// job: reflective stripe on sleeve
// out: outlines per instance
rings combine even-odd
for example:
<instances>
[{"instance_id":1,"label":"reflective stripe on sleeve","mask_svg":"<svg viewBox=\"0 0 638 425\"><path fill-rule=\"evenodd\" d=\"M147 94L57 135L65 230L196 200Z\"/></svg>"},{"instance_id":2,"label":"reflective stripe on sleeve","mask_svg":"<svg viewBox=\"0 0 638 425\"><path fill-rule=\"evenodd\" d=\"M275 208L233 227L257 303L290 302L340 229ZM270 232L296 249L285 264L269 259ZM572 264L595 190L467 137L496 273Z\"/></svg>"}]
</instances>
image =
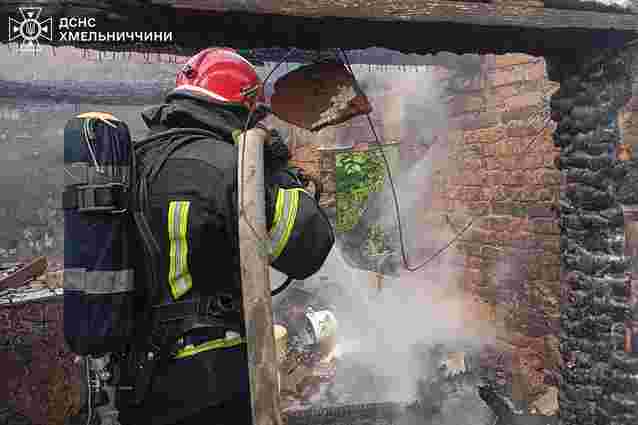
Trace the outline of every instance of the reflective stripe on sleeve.
<instances>
[{"instance_id":1,"label":"reflective stripe on sleeve","mask_svg":"<svg viewBox=\"0 0 638 425\"><path fill-rule=\"evenodd\" d=\"M168 217L169 249L169 274L168 278L170 289L174 299L178 299L191 289L192 285L192 279L188 267L188 243L187 239L188 219L190 201L172 201L169 205Z\"/></svg>"},{"instance_id":2,"label":"reflective stripe on sleeve","mask_svg":"<svg viewBox=\"0 0 638 425\"><path fill-rule=\"evenodd\" d=\"M237 129L232 132L232 137L235 143L235 144L239 144L240 140L240 137L242 133L242 131L241 129Z\"/></svg>"},{"instance_id":3,"label":"reflective stripe on sleeve","mask_svg":"<svg viewBox=\"0 0 638 425\"><path fill-rule=\"evenodd\" d=\"M280 256L288 241L295 223L299 204L299 193L304 189L296 188L291 189L279 189L277 196L274 218L270 233L271 243L271 262L273 262Z\"/></svg>"}]
</instances>

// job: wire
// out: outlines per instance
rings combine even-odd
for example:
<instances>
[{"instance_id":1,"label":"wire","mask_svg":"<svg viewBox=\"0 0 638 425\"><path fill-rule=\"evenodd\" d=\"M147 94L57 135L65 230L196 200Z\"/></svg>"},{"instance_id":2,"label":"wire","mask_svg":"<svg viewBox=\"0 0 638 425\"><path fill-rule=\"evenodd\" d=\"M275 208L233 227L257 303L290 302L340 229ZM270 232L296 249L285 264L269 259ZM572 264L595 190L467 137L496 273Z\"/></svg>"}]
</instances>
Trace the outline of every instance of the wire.
<instances>
[{"instance_id":1,"label":"wire","mask_svg":"<svg viewBox=\"0 0 638 425\"><path fill-rule=\"evenodd\" d=\"M405 244L401 219L400 206L390 167L381 142L375 129L369 112L366 115L367 120L374 137L374 141L378 146L384 162L393 197L395 214L399 235L399 239L402 259L404 266L408 271L413 272L417 271L431 262L446 250L462 236L474 223L474 218L450 241L442 248L437 251L417 266L410 266L407 251ZM355 82L358 87L358 82L349 62L348 57L343 48L338 48L344 57L345 63Z\"/></svg>"},{"instance_id":2,"label":"wire","mask_svg":"<svg viewBox=\"0 0 638 425\"><path fill-rule=\"evenodd\" d=\"M403 226L401 220L400 206L388 159L384 151L383 146L373 124L370 113L366 113L367 120L374 137L374 141L380 149L388 177L392 193L396 219L399 235L402 260L404 266L408 271L413 272L417 271L431 262L444 252L462 236L473 224L475 219L473 219L444 246L417 266L411 266L409 261L403 233ZM247 131L255 110L251 110L244 126L242 157L242 166L240 172L240 180L244 180L246 144ZM245 190L242 194L240 201L240 215L244 221L249 227L258 242L265 242L266 238L259 235L252 223L250 223L244 213ZM296 51L293 47L277 64L267 75L262 84L265 88L266 83L277 69ZM341 53L344 58L345 64L358 87L358 82L344 49L340 48ZM283 285L276 289L274 295L284 289L290 282L287 280ZM427 149L431 148L432 144Z\"/></svg>"},{"instance_id":3,"label":"wire","mask_svg":"<svg viewBox=\"0 0 638 425\"><path fill-rule=\"evenodd\" d=\"M83 131L84 139L87 145L89 153L91 157L97 172L102 173L101 168L97 160L94 148L91 142L95 140L94 135L94 128L91 128L92 121L89 117L89 119L83 121Z\"/></svg>"}]
</instances>

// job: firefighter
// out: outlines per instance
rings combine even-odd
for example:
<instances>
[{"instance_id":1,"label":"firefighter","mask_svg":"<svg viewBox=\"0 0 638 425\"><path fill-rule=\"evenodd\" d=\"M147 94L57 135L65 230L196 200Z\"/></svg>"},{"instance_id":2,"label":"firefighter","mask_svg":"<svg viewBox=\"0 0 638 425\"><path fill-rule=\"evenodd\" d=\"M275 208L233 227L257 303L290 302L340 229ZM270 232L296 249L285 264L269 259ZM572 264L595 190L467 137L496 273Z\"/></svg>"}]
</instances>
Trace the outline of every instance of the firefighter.
<instances>
[{"instance_id":1,"label":"firefighter","mask_svg":"<svg viewBox=\"0 0 638 425\"><path fill-rule=\"evenodd\" d=\"M136 148L142 184L147 184L148 227L159 248L157 280L159 291L152 327L158 345L170 345L170 360L161 362L154 370L148 392L141 405L120 407L120 420L123 425L150 424L156 425L213 423L218 424L252 424L247 357L241 308L241 282L238 228L237 170L238 156L237 141L244 129L260 126L265 115L257 108L264 100L262 84L255 69L247 60L231 49L212 48L203 50L191 58L177 74L176 88L169 93L164 104L146 109L141 115L149 130L149 137ZM302 279L315 273L323 263L334 243L332 228L313 197L297 184L286 170L289 154L280 136L265 145L266 216L271 242L271 266L293 278Z\"/></svg>"}]
</instances>

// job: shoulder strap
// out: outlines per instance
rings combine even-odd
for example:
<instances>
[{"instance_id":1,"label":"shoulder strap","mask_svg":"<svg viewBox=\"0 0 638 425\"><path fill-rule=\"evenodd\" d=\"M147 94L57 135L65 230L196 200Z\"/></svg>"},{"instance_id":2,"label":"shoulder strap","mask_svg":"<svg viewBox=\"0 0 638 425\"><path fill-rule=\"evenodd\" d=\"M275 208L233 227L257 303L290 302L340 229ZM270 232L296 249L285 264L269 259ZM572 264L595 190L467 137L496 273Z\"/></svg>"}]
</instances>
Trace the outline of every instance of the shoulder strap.
<instances>
[{"instance_id":1,"label":"shoulder strap","mask_svg":"<svg viewBox=\"0 0 638 425\"><path fill-rule=\"evenodd\" d=\"M140 175L147 178L149 184L152 183L168 158L181 147L200 140L204 138L212 138L222 140L220 135L211 131L195 128L182 128L178 129L172 129L155 134L137 142L135 146L136 155L142 155L152 150L156 149L160 152L158 157L153 160L143 165L140 171Z\"/></svg>"},{"instance_id":2,"label":"shoulder strap","mask_svg":"<svg viewBox=\"0 0 638 425\"><path fill-rule=\"evenodd\" d=\"M146 276L148 280L144 296L145 302L143 314L144 323L141 327L141 335L151 335L153 326L152 319L154 312L153 306L156 301L159 288L160 279L157 273L161 259L159 246L151 230L149 223L149 215L150 215L148 194L150 185L170 155L181 147L204 138L221 138L217 133L197 128L180 128L159 132L134 143L134 154L135 162L134 166L136 178L134 181L131 200L134 222L142 243L144 256L143 260ZM141 155L153 149L158 149L159 155L151 160L138 163ZM145 345L150 345L151 341L144 341Z\"/></svg>"}]
</instances>

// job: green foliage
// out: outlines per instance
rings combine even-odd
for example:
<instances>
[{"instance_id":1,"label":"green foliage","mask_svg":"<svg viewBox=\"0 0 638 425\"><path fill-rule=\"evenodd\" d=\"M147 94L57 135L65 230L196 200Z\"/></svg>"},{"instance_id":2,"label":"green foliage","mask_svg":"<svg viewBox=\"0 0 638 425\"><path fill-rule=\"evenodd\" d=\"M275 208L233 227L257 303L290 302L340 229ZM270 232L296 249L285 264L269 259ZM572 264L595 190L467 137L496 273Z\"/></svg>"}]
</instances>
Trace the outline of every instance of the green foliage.
<instances>
[{"instance_id":1,"label":"green foliage","mask_svg":"<svg viewBox=\"0 0 638 425\"><path fill-rule=\"evenodd\" d=\"M336 159L337 219L336 231L341 232L346 232L352 229L358 222L371 192L378 192L382 190L385 182L386 168L380 148L364 152L351 152L338 154Z\"/></svg>"},{"instance_id":2,"label":"green foliage","mask_svg":"<svg viewBox=\"0 0 638 425\"><path fill-rule=\"evenodd\" d=\"M367 182L368 160L368 154L361 152L347 153L337 155L336 162L336 176L337 192L342 194L347 193L357 197L367 193L368 187Z\"/></svg>"},{"instance_id":3,"label":"green foliage","mask_svg":"<svg viewBox=\"0 0 638 425\"><path fill-rule=\"evenodd\" d=\"M369 227L368 231L367 248L367 254L370 256L381 254L385 251L385 235L382 226L379 224L374 224Z\"/></svg>"},{"instance_id":4,"label":"green foliage","mask_svg":"<svg viewBox=\"0 0 638 425\"><path fill-rule=\"evenodd\" d=\"M378 192L382 190L385 182L386 174L386 165L380 150L376 150L371 152L370 153L370 160L368 164L368 180L369 188L371 192ZM388 154L386 151L386 159L391 162L389 158L387 158Z\"/></svg>"},{"instance_id":5,"label":"green foliage","mask_svg":"<svg viewBox=\"0 0 638 425\"><path fill-rule=\"evenodd\" d=\"M518 217L524 217L528 215L528 210L526 206L522 205L520 206L514 206L512 209L512 215Z\"/></svg>"},{"instance_id":6,"label":"green foliage","mask_svg":"<svg viewBox=\"0 0 638 425\"><path fill-rule=\"evenodd\" d=\"M337 216L336 231L340 233L346 232L352 229L356 225L363 210L362 205L364 204L355 202L349 194L338 193L336 194L337 212Z\"/></svg>"},{"instance_id":7,"label":"green foliage","mask_svg":"<svg viewBox=\"0 0 638 425\"><path fill-rule=\"evenodd\" d=\"M352 229L357 223L365 205L369 193L367 177L368 159L366 153L358 153L338 154L336 161L336 179L337 191L336 195L337 205L337 231L341 232L345 232Z\"/></svg>"}]
</instances>

